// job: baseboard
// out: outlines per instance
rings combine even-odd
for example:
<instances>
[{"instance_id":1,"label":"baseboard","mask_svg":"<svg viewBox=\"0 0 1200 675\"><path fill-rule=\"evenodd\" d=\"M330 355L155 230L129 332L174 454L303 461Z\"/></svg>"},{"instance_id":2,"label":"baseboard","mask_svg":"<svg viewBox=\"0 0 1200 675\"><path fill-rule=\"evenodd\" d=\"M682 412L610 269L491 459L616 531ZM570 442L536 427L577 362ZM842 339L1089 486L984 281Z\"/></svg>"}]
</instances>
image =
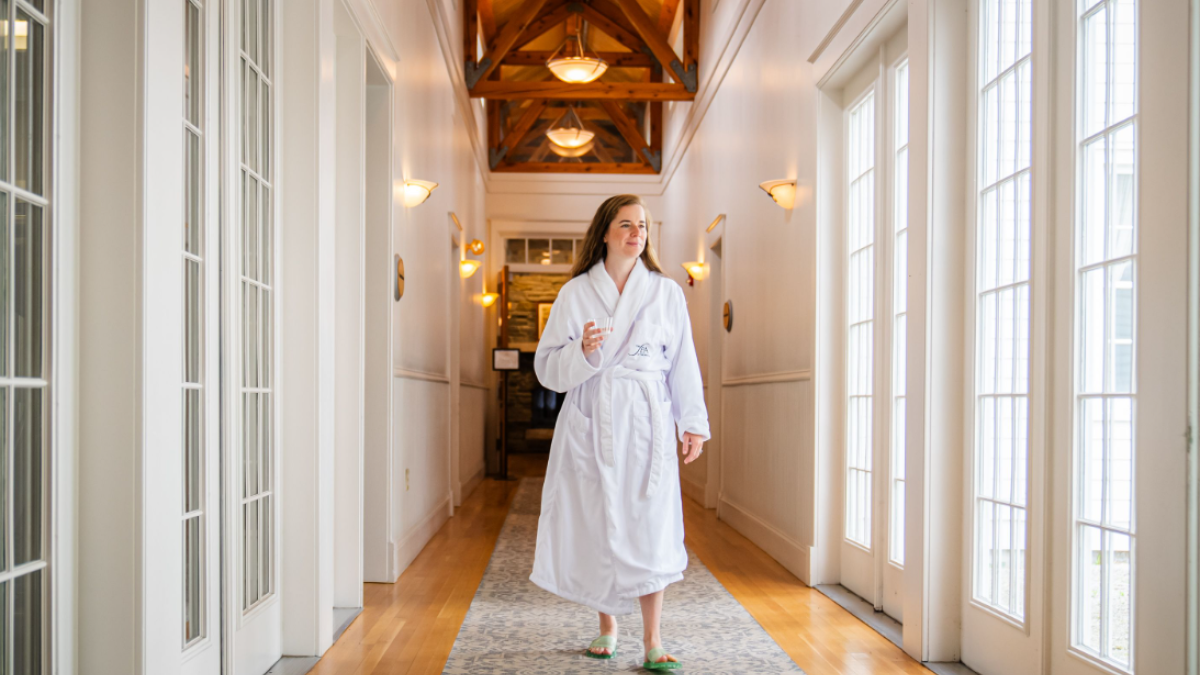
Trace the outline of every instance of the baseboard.
<instances>
[{"instance_id":1,"label":"baseboard","mask_svg":"<svg viewBox=\"0 0 1200 675\"><path fill-rule=\"evenodd\" d=\"M404 537L396 548L397 555L396 568L397 580L403 572L419 554L432 537L448 519L451 500L451 496L447 495L424 519L410 530Z\"/></svg>"},{"instance_id":2,"label":"baseboard","mask_svg":"<svg viewBox=\"0 0 1200 675\"><path fill-rule=\"evenodd\" d=\"M460 484L459 494L460 496L459 503L455 506L461 506L461 504L467 500L477 486L481 483L485 476L486 467L485 463L480 463L479 467L471 477L466 481Z\"/></svg>"},{"instance_id":3,"label":"baseboard","mask_svg":"<svg viewBox=\"0 0 1200 675\"><path fill-rule=\"evenodd\" d=\"M699 505L704 506L705 502L705 485L692 481L686 478L681 478L682 494L698 503Z\"/></svg>"},{"instance_id":4,"label":"baseboard","mask_svg":"<svg viewBox=\"0 0 1200 675\"><path fill-rule=\"evenodd\" d=\"M718 518L724 521L761 548L806 585L810 585L810 568L807 548L800 543L744 508L721 496L718 507Z\"/></svg>"}]
</instances>

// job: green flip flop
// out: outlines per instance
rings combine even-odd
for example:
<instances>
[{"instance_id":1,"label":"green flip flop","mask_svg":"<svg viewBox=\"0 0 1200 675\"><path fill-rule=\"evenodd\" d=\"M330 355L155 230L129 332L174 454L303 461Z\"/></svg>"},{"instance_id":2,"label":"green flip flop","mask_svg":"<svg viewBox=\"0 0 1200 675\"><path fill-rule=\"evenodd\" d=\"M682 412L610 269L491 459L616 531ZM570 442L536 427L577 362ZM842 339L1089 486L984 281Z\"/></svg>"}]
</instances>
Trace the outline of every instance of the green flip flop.
<instances>
[{"instance_id":1,"label":"green flip flop","mask_svg":"<svg viewBox=\"0 0 1200 675\"><path fill-rule=\"evenodd\" d=\"M616 650L617 640L616 636L606 635L602 635L594 640L593 640L585 654L588 658L603 659L612 659L616 654ZM610 649L610 654L599 654L591 652L591 648Z\"/></svg>"},{"instance_id":2,"label":"green flip flop","mask_svg":"<svg viewBox=\"0 0 1200 675\"><path fill-rule=\"evenodd\" d=\"M647 660L643 663L643 668L649 670L669 670L678 669L682 667L681 663L677 661L658 662L658 659L668 654L668 652L659 646L651 649L647 655Z\"/></svg>"}]
</instances>

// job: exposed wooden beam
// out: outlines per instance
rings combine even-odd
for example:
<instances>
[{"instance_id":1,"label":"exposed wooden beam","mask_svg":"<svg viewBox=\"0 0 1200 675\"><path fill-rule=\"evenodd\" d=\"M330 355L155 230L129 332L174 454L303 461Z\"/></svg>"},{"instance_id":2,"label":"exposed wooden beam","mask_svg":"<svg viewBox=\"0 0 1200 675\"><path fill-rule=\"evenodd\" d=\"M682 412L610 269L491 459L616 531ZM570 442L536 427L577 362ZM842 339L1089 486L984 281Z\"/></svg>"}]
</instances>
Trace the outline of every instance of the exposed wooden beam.
<instances>
[{"instance_id":1,"label":"exposed wooden beam","mask_svg":"<svg viewBox=\"0 0 1200 675\"><path fill-rule=\"evenodd\" d=\"M477 0L463 0L463 35L464 57L466 62L475 63L478 56L477 51L478 21Z\"/></svg>"},{"instance_id":2,"label":"exposed wooden beam","mask_svg":"<svg viewBox=\"0 0 1200 675\"><path fill-rule=\"evenodd\" d=\"M650 143L651 149L661 154L663 147L663 122L664 104L658 101L649 103L651 120L650 127L651 136Z\"/></svg>"},{"instance_id":3,"label":"exposed wooden beam","mask_svg":"<svg viewBox=\"0 0 1200 675\"><path fill-rule=\"evenodd\" d=\"M486 100L487 121L488 123L487 131L489 144L489 148L497 147L501 141L500 108L503 102L496 100Z\"/></svg>"},{"instance_id":4,"label":"exposed wooden beam","mask_svg":"<svg viewBox=\"0 0 1200 675\"><path fill-rule=\"evenodd\" d=\"M683 83L689 92L696 92L696 67L685 68L664 35L657 30L657 26L645 13L636 0L616 0L616 1L638 33L665 69L669 70L676 81Z\"/></svg>"},{"instance_id":5,"label":"exposed wooden beam","mask_svg":"<svg viewBox=\"0 0 1200 675\"><path fill-rule=\"evenodd\" d=\"M633 149L637 156L644 159L656 172L661 171L661 153L650 148L638 127L637 123L625 110L620 102L606 100L599 103L610 116L619 131Z\"/></svg>"},{"instance_id":6,"label":"exposed wooden beam","mask_svg":"<svg viewBox=\"0 0 1200 675\"><path fill-rule=\"evenodd\" d=\"M526 28L520 35L514 44L514 48L518 48L531 42L561 23L567 20L571 15L567 2L563 1L549 3L544 9Z\"/></svg>"},{"instance_id":7,"label":"exposed wooden beam","mask_svg":"<svg viewBox=\"0 0 1200 675\"><path fill-rule=\"evenodd\" d=\"M476 66L473 61L466 63L465 75L466 83L469 89L481 80L486 80L489 75L500 67L501 61L514 46L517 39L543 7L547 0L526 0L500 31L494 44L489 46L487 52Z\"/></svg>"},{"instance_id":8,"label":"exposed wooden beam","mask_svg":"<svg viewBox=\"0 0 1200 675\"><path fill-rule=\"evenodd\" d=\"M483 33L485 45L491 45L496 34L497 28L495 20L493 0L478 0L478 10L479 20Z\"/></svg>"},{"instance_id":9,"label":"exposed wooden beam","mask_svg":"<svg viewBox=\"0 0 1200 675\"><path fill-rule=\"evenodd\" d=\"M591 52L606 61L609 67L651 67L655 62L651 56L643 53L632 52L605 51L607 52ZM507 55L501 65L508 66L539 66L544 65L554 51L550 50L514 50Z\"/></svg>"},{"instance_id":10,"label":"exposed wooden beam","mask_svg":"<svg viewBox=\"0 0 1200 675\"><path fill-rule=\"evenodd\" d=\"M588 0L588 4L599 13L604 16L609 20L632 35L637 36L637 29L629 20L619 6L615 4L610 0Z\"/></svg>"},{"instance_id":11,"label":"exposed wooden beam","mask_svg":"<svg viewBox=\"0 0 1200 675\"><path fill-rule=\"evenodd\" d=\"M662 8L659 15L658 24L659 32L665 36L670 40L670 34L675 18L677 10L680 4L680 0L663 0Z\"/></svg>"},{"instance_id":12,"label":"exposed wooden beam","mask_svg":"<svg viewBox=\"0 0 1200 675\"><path fill-rule=\"evenodd\" d=\"M594 82L583 84L573 84L558 82L504 82L482 81L469 90L470 97L478 98L511 100L534 98L554 100L588 100L599 99L622 100L694 100L695 93L687 91L683 84Z\"/></svg>"},{"instance_id":13,"label":"exposed wooden beam","mask_svg":"<svg viewBox=\"0 0 1200 675\"><path fill-rule=\"evenodd\" d=\"M609 132L593 120L584 120L584 127L596 133L596 138L604 141L609 145L615 148L621 148L622 142L618 138Z\"/></svg>"},{"instance_id":14,"label":"exposed wooden beam","mask_svg":"<svg viewBox=\"0 0 1200 675\"><path fill-rule=\"evenodd\" d=\"M651 174L655 173L652 167L641 163L566 163L548 162L536 163L526 162L524 163L504 164L493 170L500 172L558 173L625 174Z\"/></svg>"},{"instance_id":15,"label":"exposed wooden beam","mask_svg":"<svg viewBox=\"0 0 1200 675\"><path fill-rule=\"evenodd\" d=\"M683 63L684 67L690 69L698 62L699 50L699 35L700 13L699 0L684 0L684 18L683 22L684 40L684 56Z\"/></svg>"},{"instance_id":16,"label":"exposed wooden beam","mask_svg":"<svg viewBox=\"0 0 1200 675\"><path fill-rule=\"evenodd\" d=\"M506 134L499 146L489 151L489 164L494 171L507 154L519 146L524 138L537 121L546 104L545 100L534 100L524 113L510 132Z\"/></svg>"},{"instance_id":17,"label":"exposed wooden beam","mask_svg":"<svg viewBox=\"0 0 1200 675\"><path fill-rule=\"evenodd\" d=\"M620 23L591 5L583 5L583 17L594 27L600 30L616 40L625 47L639 53L646 44L635 32L624 27Z\"/></svg>"},{"instance_id":18,"label":"exposed wooden beam","mask_svg":"<svg viewBox=\"0 0 1200 675\"><path fill-rule=\"evenodd\" d=\"M585 126L591 130L596 134L596 140L593 141L592 151L601 162L606 163L613 163L613 159L610 152L606 149L600 141L603 140L613 146L618 147L614 137L598 125L589 121L584 121Z\"/></svg>"}]
</instances>

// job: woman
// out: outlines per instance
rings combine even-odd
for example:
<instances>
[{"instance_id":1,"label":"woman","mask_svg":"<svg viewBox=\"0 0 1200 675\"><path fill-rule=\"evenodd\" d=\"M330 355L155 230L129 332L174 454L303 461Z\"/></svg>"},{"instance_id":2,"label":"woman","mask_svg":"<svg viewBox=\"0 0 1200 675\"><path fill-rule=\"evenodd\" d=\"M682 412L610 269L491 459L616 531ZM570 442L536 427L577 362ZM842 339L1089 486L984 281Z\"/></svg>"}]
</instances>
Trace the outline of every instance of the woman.
<instances>
[{"instance_id":1,"label":"woman","mask_svg":"<svg viewBox=\"0 0 1200 675\"><path fill-rule=\"evenodd\" d=\"M659 629L664 587L680 579L687 564L677 463L673 459L672 421L677 427L685 463L693 462L710 436L700 374L682 287L663 275L649 240L651 216L638 196L620 195L607 199L595 213L568 283L559 292L536 352L535 370L543 387L567 394L556 425L545 482L532 581L544 589L599 611L600 634L586 654L594 658L615 657L618 628L615 616L631 613L639 600L644 624L645 669L679 669L679 661L663 649ZM608 332L598 331L595 320L612 318Z\"/></svg>"}]
</instances>

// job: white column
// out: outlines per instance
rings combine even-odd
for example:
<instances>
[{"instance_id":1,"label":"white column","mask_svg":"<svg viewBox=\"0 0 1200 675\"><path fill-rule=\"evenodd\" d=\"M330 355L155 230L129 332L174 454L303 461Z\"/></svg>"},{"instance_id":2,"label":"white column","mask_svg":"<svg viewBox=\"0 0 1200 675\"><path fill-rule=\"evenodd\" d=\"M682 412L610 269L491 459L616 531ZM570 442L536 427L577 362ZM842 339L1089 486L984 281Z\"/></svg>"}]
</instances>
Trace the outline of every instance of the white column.
<instances>
[{"instance_id":1,"label":"white column","mask_svg":"<svg viewBox=\"0 0 1200 675\"><path fill-rule=\"evenodd\" d=\"M333 573L334 419L335 160L336 136L335 44L332 0L297 0L278 13L282 38L278 92L280 161L279 172L280 226L278 230L281 258L278 278L280 307L278 388L282 413L278 424L280 485L282 592L283 648L284 655L321 655L332 640Z\"/></svg>"},{"instance_id":2,"label":"white column","mask_svg":"<svg viewBox=\"0 0 1200 675\"><path fill-rule=\"evenodd\" d=\"M89 6L82 16L80 90L80 240L79 331L79 411L78 544L79 548L78 653L88 673L165 673L178 671L182 617L180 512L181 488L180 384L182 380L180 228L182 216L183 167L180 114L183 97L183 54L177 37L183 33L183 3L107 0Z\"/></svg>"},{"instance_id":3,"label":"white column","mask_svg":"<svg viewBox=\"0 0 1200 675\"><path fill-rule=\"evenodd\" d=\"M968 73L968 7L963 0L918 0L909 6L910 120L908 387L905 599L904 650L918 660L953 661L958 659L964 548L962 538L964 432L963 428L964 296L965 265L969 254L965 247L967 175Z\"/></svg>"}]
</instances>

